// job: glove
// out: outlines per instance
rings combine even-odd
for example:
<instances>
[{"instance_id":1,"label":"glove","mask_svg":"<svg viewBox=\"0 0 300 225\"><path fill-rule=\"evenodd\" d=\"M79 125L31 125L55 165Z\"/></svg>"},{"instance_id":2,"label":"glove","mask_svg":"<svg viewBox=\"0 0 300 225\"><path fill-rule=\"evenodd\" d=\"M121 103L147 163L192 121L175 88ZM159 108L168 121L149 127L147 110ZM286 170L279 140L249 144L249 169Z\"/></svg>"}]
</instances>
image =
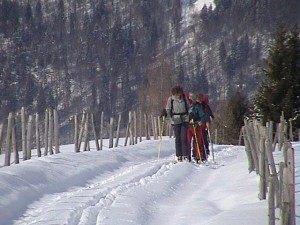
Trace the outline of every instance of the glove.
<instances>
[{"instance_id":1,"label":"glove","mask_svg":"<svg viewBox=\"0 0 300 225\"><path fill-rule=\"evenodd\" d=\"M194 120L195 116L194 113L190 112L189 115L189 120Z\"/></svg>"},{"instance_id":2,"label":"glove","mask_svg":"<svg viewBox=\"0 0 300 225\"><path fill-rule=\"evenodd\" d=\"M165 117L167 117L167 113L166 109L163 109L160 116L161 119Z\"/></svg>"}]
</instances>

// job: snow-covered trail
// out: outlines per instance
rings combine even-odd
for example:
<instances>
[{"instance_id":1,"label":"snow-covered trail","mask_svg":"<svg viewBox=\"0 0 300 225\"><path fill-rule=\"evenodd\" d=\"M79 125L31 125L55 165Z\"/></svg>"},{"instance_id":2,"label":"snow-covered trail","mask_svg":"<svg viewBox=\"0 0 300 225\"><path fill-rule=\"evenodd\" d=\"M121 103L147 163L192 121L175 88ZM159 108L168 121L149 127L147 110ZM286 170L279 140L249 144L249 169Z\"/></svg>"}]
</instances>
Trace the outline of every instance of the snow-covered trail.
<instances>
[{"instance_id":1,"label":"snow-covered trail","mask_svg":"<svg viewBox=\"0 0 300 225\"><path fill-rule=\"evenodd\" d=\"M0 211L0 219L6 225L45 225L49 224L90 225L114 225L119 224L124 225L141 224L145 225L160 224L200 224L218 224L228 217L232 217L231 210L240 208L244 205L255 204L256 208L261 206L261 214L257 217L259 221L267 215L265 204L258 203L257 192L249 187L259 179L255 174L248 174L247 167L247 161L242 147L226 146L215 146L215 160L225 166L207 167L198 167L192 163L184 162L174 164L174 139L165 138L162 143L161 159L157 159L157 151L158 141L145 141L134 146L120 147L111 150L95 151L80 153L63 153L21 163L6 171L4 167L0 171L0 178L13 172L14 176L7 176L8 180L17 178L20 182L15 182L14 187L0 186L0 192L5 194L16 194L15 201L5 203L5 196L0 197L0 206L7 210ZM255 224L255 218L248 218L252 214L244 214L245 225ZM23 169L32 173L28 174L22 173ZM24 202L18 206L18 201Z\"/></svg>"}]
</instances>

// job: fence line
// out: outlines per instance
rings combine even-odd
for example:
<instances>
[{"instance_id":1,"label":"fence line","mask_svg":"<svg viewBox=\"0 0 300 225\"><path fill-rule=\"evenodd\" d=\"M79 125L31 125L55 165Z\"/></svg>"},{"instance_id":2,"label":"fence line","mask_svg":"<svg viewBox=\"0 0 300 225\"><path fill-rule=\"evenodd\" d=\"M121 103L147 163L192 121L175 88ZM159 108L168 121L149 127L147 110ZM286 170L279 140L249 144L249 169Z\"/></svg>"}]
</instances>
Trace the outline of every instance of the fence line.
<instances>
[{"instance_id":1,"label":"fence line","mask_svg":"<svg viewBox=\"0 0 300 225\"><path fill-rule=\"evenodd\" d=\"M271 122L266 123L266 126L262 126L258 120L245 120L242 130L245 145L245 149L248 160L248 168L249 172L255 171L259 176L259 199L262 200L268 198L268 203L269 225L275 225L275 220L280 219L281 225L295 225L295 167L294 150L291 144L287 138L288 134L292 138L291 127L288 133L287 127L287 123L282 116L279 123L276 127L276 132L274 136L273 131L273 123ZM279 163L275 163L274 155L275 150L283 152L282 153L281 157L277 155ZM277 215L281 218L274 218ZM276 214L276 210L279 210L278 214Z\"/></svg>"},{"instance_id":2,"label":"fence line","mask_svg":"<svg viewBox=\"0 0 300 225\"><path fill-rule=\"evenodd\" d=\"M26 115L25 108L22 108L20 114L9 113L7 124L0 123L0 154L5 153L4 162L4 166L8 166L12 163L19 164L19 152L23 151L22 160L29 160L31 157L31 153L34 147L37 151L37 157L45 156L49 154L56 154L60 153L59 148L60 143L59 136L59 132L60 128L58 114L56 109L48 109L45 111L44 120L40 120L39 114L31 115ZM72 139L74 143L74 152L86 151L90 150L89 140L94 138L97 151L102 150L103 146L103 140L105 133L109 133L109 148L117 147L120 136L121 128L121 122L122 118L119 114L116 121L113 117L109 118L109 122L104 121L104 114L102 111L100 119L91 113L84 112L80 115L74 115L74 120L70 120L70 123L74 123L74 130ZM157 141L161 122L158 116L149 115L140 111L138 117L136 111L129 111L127 121L125 139L125 147L129 142L129 145L137 144L139 139L140 143L144 136L148 141L152 137ZM171 135L171 129L169 124L165 123L164 135ZM11 153L14 152L14 160L11 160ZM97 124L100 129L98 133L96 128ZM42 145L44 149L43 155L41 149ZM16 144L21 142L21 145ZM16 122L20 120L20 123Z\"/></svg>"}]
</instances>

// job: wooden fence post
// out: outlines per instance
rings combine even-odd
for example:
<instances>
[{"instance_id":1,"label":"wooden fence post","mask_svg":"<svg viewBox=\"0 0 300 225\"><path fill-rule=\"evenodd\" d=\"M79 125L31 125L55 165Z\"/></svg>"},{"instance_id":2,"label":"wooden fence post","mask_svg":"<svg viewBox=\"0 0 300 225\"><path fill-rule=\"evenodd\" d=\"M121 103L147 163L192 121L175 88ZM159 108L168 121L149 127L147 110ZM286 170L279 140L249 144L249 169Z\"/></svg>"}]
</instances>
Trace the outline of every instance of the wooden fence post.
<instances>
[{"instance_id":1,"label":"wooden fence post","mask_svg":"<svg viewBox=\"0 0 300 225\"><path fill-rule=\"evenodd\" d=\"M293 142L294 141L293 134L292 124L292 120L290 117L289 122L289 140Z\"/></svg>"},{"instance_id":2,"label":"wooden fence post","mask_svg":"<svg viewBox=\"0 0 300 225\"><path fill-rule=\"evenodd\" d=\"M55 148L55 152L56 154L60 153L59 148L59 127L58 114L57 109L54 109L53 114L54 112L54 136Z\"/></svg>"},{"instance_id":3,"label":"wooden fence post","mask_svg":"<svg viewBox=\"0 0 300 225\"><path fill-rule=\"evenodd\" d=\"M273 143L274 137L273 133L274 125L273 121L269 121L268 124L268 134L270 142Z\"/></svg>"},{"instance_id":4,"label":"wooden fence post","mask_svg":"<svg viewBox=\"0 0 300 225\"><path fill-rule=\"evenodd\" d=\"M130 145L134 145L134 133L133 128L134 124L133 119L132 111L130 111L129 114L130 121L129 126L130 141Z\"/></svg>"},{"instance_id":5,"label":"wooden fence post","mask_svg":"<svg viewBox=\"0 0 300 225\"><path fill-rule=\"evenodd\" d=\"M101 114L100 125L100 150L102 150L103 146L103 129L104 117L104 113L102 110Z\"/></svg>"},{"instance_id":6,"label":"wooden fence post","mask_svg":"<svg viewBox=\"0 0 300 225\"><path fill-rule=\"evenodd\" d=\"M284 139L284 133L286 125L285 126L285 121L283 115L280 118L279 128L278 139L278 147L280 152L282 148L283 147Z\"/></svg>"},{"instance_id":7,"label":"wooden fence post","mask_svg":"<svg viewBox=\"0 0 300 225\"><path fill-rule=\"evenodd\" d=\"M89 150L89 138L88 134L89 136L88 123L89 117L89 113L86 113L86 116L84 126L84 144L83 151L85 151Z\"/></svg>"},{"instance_id":8,"label":"wooden fence post","mask_svg":"<svg viewBox=\"0 0 300 225\"><path fill-rule=\"evenodd\" d=\"M7 132L6 137L6 146L5 157L4 166L10 166L11 150L11 134L12 124L13 114L14 113L10 112L8 118Z\"/></svg>"},{"instance_id":9,"label":"wooden fence post","mask_svg":"<svg viewBox=\"0 0 300 225\"><path fill-rule=\"evenodd\" d=\"M133 114L134 124L134 144L137 144L138 137L137 134L137 120L136 111L132 112L135 114Z\"/></svg>"},{"instance_id":10,"label":"wooden fence post","mask_svg":"<svg viewBox=\"0 0 300 225\"><path fill-rule=\"evenodd\" d=\"M48 136L49 140L49 154L52 155L53 153L53 127L54 127L53 123L54 125L53 120L53 110L51 109L49 109L48 113L49 111L49 138Z\"/></svg>"},{"instance_id":11,"label":"wooden fence post","mask_svg":"<svg viewBox=\"0 0 300 225\"><path fill-rule=\"evenodd\" d=\"M128 122L126 131L125 146L127 145L128 138L129 140L129 145L133 145L134 143L133 135L132 124L133 124L132 121L132 113L133 112L129 111L128 116Z\"/></svg>"},{"instance_id":12,"label":"wooden fence post","mask_svg":"<svg viewBox=\"0 0 300 225\"><path fill-rule=\"evenodd\" d=\"M41 157L40 139L40 135L39 122L39 115L40 114L36 113L35 122L35 127L36 145L37 153L38 157Z\"/></svg>"},{"instance_id":13,"label":"wooden fence post","mask_svg":"<svg viewBox=\"0 0 300 225\"><path fill-rule=\"evenodd\" d=\"M260 200L265 199L266 199L267 186L266 173L265 156L266 158L265 145L265 134L262 127L260 134L261 134L261 137L259 143L260 154L259 155L259 167L260 185L259 198Z\"/></svg>"},{"instance_id":14,"label":"wooden fence post","mask_svg":"<svg viewBox=\"0 0 300 225\"><path fill-rule=\"evenodd\" d=\"M21 109L21 120L22 132L21 137L22 135L22 146L23 156L23 160L27 160L27 153L26 146L27 148L26 141L26 127L25 122L26 124L25 119L25 109L23 106Z\"/></svg>"},{"instance_id":15,"label":"wooden fence post","mask_svg":"<svg viewBox=\"0 0 300 225\"><path fill-rule=\"evenodd\" d=\"M260 149L259 147L260 143L259 139L260 141L260 134L259 125L257 120L253 120L255 121L250 121L249 123L252 129L250 129L251 134L252 132L252 136L254 143L254 144L256 147L257 153L259 154Z\"/></svg>"},{"instance_id":16,"label":"wooden fence post","mask_svg":"<svg viewBox=\"0 0 300 225\"><path fill-rule=\"evenodd\" d=\"M114 147L117 147L119 142L120 129L121 121L121 114L120 112L118 119L118 123L117 127L116 138Z\"/></svg>"},{"instance_id":17,"label":"wooden fence post","mask_svg":"<svg viewBox=\"0 0 300 225\"><path fill-rule=\"evenodd\" d=\"M140 110L139 116L140 114L139 119L139 141L142 142L142 113Z\"/></svg>"},{"instance_id":18,"label":"wooden fence post","mask_svg":"<svg viewBox=\"0 0 300 225\"><path fill-rule=\"evenodd\" d=\"M2 153L2 149L3 135L3 122L1 122L0 125L0 155Z\"/></svg>"},{"instance_id":19,"label":"wooden fence post","mask_svg":"<svg viewBox=\"0 0 300 225\"><path fill-rule=\"evenodd\" d=\"M76 113L74 116L74 145L76 154L78 151L79 153L78 144L78 140L79 142L78 137L78 117Z\"/></svg>"},{"instance_id":20,"label":"wooden fence post","mask_svg":"<svg viewBox=\"0 0 300 225\"><path fill-rule=\"evenodd\" d=\"M281 210L283 210L283 200L282 202L283 198L283 173L285 166L285 162L280 162L279 165L279 190L276 192L279 192L279 199L280 203L279 205Z\"/></svg>"},{"instance_id":21,"label":"wooden fence post","mask_svg":"<svg viewBox=\"0 0 300 225\"><path fill-rule=\"evenodd\" d=\"M248 160L248 169L249 173L250 173L255 170L254 160L252 155L249 141L246 135L245 136L245 132L244 130L244 135L243 135L245 146L246 155ZM245 129L246 128L242 129L245 130Z\"/></svg>"},{"instance_id":22,"label":"wooden fence post","mask_svg":"<svg viewBox=\"0 0 300 225\"><path fill-rule=\"evenodd\" d=\"M149 130L148 126L149 128L148 121L148 116L145 112L144 114L144 120L145 130L145 134L146 140L150 140Z\"/></svg>"},{"instance_id":23,"label":"wooden fence post","mask_svg":"<svg viewBox=\"0 0 300 225\"><path fill-rule=\"evenodd\" d=\"M33 116L31 115L29 115L27 130L27 159L31 159L32 143L32 126Z\"/></svg>"},{"instance_id":24,"label":"wooden fence post","mask_svg":"<svg viewBox=\"0 0 300 225\"><path fill-rule=\"evenodd\" d=\"M45 156L48 155L48 140L49 124L49 109L46 109L45 114L45 120L44 135L44 140L45 144L44 149L44 154Z\"/></svg>"},{"instance_id":25,"label":"wooden fence post","mask_svg":"<svg viewBox=\"0 0 300 225\"><path fill-rule=\"evenodd\" d=\"M78 139L78 144L77 142L78 148L77 146L78 151L80 151L82 139L83 134L84 130L84 127L87 115L86 114L88 113L84 112L83 112L81 121L79 134Z\"/></svg>"},{"instance_id":26,"label":"wooden fence post","mask_svg":"<svg viewBox=\"0 0 300 225\"><path fill-rule=\"evenodd\" d=\"M156 133L155 128L153 115L151 113L150 117L150 121L151 125L152 135L155 141L156 139Z\"/></svg>"},{"instance_id":27,"label":"wooden fence post","mask_svg":"<svg viewBox=\"0 0 300 225\"><path fill-rule=\"evenodd\" d=\"M254 161L255 169L255 170L258 175L259 169L259 165L258 150L256 149L256 145L254 143L253 136L250 130L250 126L249 128L248 123L245 119L244 121L244 125L245 123L244 130L246 133L247 140L249 141L252 157Z\"/></svg>"},{"instance_id":28,"label":"wooden fence post","mask_svg":"<svg viewBox=\"0 0 300 225\"><path fill-rule=\"evenodd\" d=\"M278 175L271 174L269 180L269 185L268 202L269 220L269 225L275 225L275 198L274 200L275 194L275 181L274 177Z\"/></svg>"},{"instance_id":29,"label":"wooden fence post","mask_svg":"<svg viewBox=\"0 0 300 225\"><path fill-rule=\"evenodd\" d=\"M16 125L15 118L13 115L12 124L12 133L11 137L12 143L12 147L14 155L14 160L15 164L19 164L19 154L17 146L16 128Z\"/></svg>"},{"instance_id":30,"label":"wooden fence post","mask_svg":"<svg viewBox=\"0 0 300 225\"><path fill-rule=\"evenodd\" d=\"M269 140L269 136L267 136L267 138L265 142L265 146L268 160L268 163L271 169L271 175L275 176L272 178L275 185L276 195L276 207L281 207L281 203L279 191L279 182L276 169L275 161L273 156L272 145L271 141Z\"/></svg>"},{"instance_id":31,"label":"wooden fence post","mask_svg":"<svg viewBox=\"0 0 300 225\"><path fill-rule=\"evenodd\" d=\"M129 123L127 123L125 137L124 146L127 146L128 139L129 131Z\"/></svg>"},{"instance_id":32,"label":"wooden fence post","mask_svg":"<svg viewBox=\"0 0 300 225\"><path fill-rule=\"evenodd\" d=\"M109 132L109 148L112 148L113 146L114 131L113 130L114 121L113 117L110 117L110 121Z\"/></svg>"},{"instance_id":33,"label":"wooden fence post","mask_svg":"<svg viewBox=\"0 0 300 225\"><path fill-rule=\"evenodd\" d=\"M158 137L160 140L161 136L165 135L164 134L164 128L165 124L163 123L162 122L162 121L158 115L157 120L157 125L158 135L160 137Z\"/></svg>"},{"instance_id":34,"label":"wooden fence post","mask_svg":"<svg viewBox=\"0 0 300 225\"><path fill-rule=\"evenodd\" d=\"M158 140L159 133L158 130L158 125L157 121L158 121L156 117L153 117L154 131L153 129L154 133L154 139L157 140Z\"/></svg>"},{"instance_id":35,"label":"wooden fence post","mask_svg":"<svg viewBox=\"0 0 300 225\"><path fill-rule=\"evenodd\" d=\"M272 148L273 152L275 151L279 136L279 132L280 128L278 127L281 125L277 124L276 126L276 130L275 135L273 140L273 144Z\"/></svg>"},{"instance_id":36,"label":"wooden fence post","mask_svg":"<svg viewBox=\"0 0 300 225\"><path fill-rule=\"evenodd\" d=\"M295 176L294 169L294 149L290 147L289 147L287 151L287 159L286 166L283 171L283 206L281 220L282 218L282 225L295 225L295 189L294 184L295 186L294 174Z\"/></svg>"}]
</instances>

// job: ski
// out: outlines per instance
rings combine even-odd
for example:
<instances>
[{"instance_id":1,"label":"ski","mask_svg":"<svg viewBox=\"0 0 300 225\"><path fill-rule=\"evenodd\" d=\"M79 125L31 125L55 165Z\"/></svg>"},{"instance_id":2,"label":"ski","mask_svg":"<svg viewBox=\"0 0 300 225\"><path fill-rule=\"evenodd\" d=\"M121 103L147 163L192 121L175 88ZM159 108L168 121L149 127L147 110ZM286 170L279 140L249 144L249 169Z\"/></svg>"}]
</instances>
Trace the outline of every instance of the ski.
<instances>
[{"instance_id":1,"label":"ski","mask_svg":"<svg viewBox=\"0 0 300 225\"><path fill-rule=\"evenodd\" d=\"M186 160L188 159L184 159L181 161L176 160L178 159L173 159L172 162L174 164L186 163L190 163L197 167L208 167L212 169L217 169L223 166L224 166L226 165L215 161L200 161L198 162L194 159L193 159L190 161Z\"/></svg>"},{"instance_id":2,"label":"ski","mask_svg":"<svg viewBox=\"0 0 300 225\"><path fill-rule=\"evenodd\" d=\"M192 162L195 166L200 167L208 167L213 169L217 169L223 166L224 166L226 165L213 161L206 161L199 163L195 162L197 161L192 160L191 164Z\"/></svg>"}]
</instances>

